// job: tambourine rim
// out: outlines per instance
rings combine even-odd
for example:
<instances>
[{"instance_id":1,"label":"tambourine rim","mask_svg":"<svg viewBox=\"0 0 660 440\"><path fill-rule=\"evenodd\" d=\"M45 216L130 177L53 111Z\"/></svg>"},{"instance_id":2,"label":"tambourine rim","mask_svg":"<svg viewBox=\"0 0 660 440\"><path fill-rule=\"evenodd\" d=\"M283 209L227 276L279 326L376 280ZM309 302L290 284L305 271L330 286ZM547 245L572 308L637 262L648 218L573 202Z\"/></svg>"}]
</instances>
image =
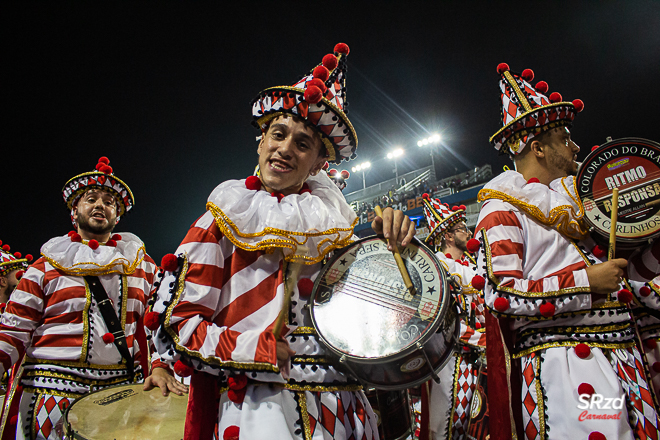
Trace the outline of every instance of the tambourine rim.
<instances>
[{"instance_id":1,"label":"tambourine rim","mask_svg":"<svg viewBox=\"0 0 660 440\"><path fill-rule=\"evenodd\" d=\"M318 327L315 317L313 304L320 281L327 271L326 268L330 268L338 258L344 254L346 250L358 245L369 240L377 240L381 241L385 240L382 236L376 235L372 235L355 241L343 248L336 250L334 255L324 266L319 273L315 281L313 290L308 300L309 312L313 327L324 346L337 356L345 358L357 363L363 363L367 364L371 363L375 360L396 360L404 357L409 354L409 350L419 344L424 345L436 332L438 327L441 323L440 317L445 316L451 301L442 301L441 306L433 321L425 335L411 343L394 353L385 356L375 357L371 357L357 356L342 352L338 350L331 344L328 341ZM414 236L414 240L409 244L414 244L420 248L424 249L431 258L435 265L443 276L441 281L443 292L447 292L449 288L446 271L430 248Z\"/></svg>"}]
</instances>

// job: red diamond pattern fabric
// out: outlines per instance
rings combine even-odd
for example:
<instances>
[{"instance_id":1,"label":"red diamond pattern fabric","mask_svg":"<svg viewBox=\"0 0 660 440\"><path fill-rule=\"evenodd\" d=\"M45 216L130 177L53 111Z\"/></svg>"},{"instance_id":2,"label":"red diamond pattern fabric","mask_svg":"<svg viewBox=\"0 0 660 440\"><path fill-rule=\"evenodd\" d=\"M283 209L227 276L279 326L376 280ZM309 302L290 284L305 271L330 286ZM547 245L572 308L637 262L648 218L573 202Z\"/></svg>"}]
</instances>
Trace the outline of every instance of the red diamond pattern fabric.
<instances>
[{"instance_id":1,"label":"red diamond pattern fabric","mask_svg":"<svg viewBox=\"0 0 660 440\"><path fill-rule=\"evenodd\" d=\"M611 364L617 373L621 385L627 396L629 411L633 413L635 422L632 426L636 438L643 440L658 440L659 436L658 428L659 424L658 418L649 386L644 372L642 359L639 351L635 348L627 348L613 350L610 357Z\"/></svg>"},{"instance_id":2,"label":"red diamond pattern fabric","mask_svg":"<svg viewBox=\"0 0 660 440\"><path fill-rule=\"evenodd\" d=\"M468 419L469 409L476 386L477 375L478 373L472 366L464 356L458 355L456 361L457 364L454 379L454 394L453 398L454 406L452 410L452 416L449 427L450 435L450 439L461 439L465 438Z\"/></svg>"},{"instance_id":3,"label":"red diamond pattern fabric","mask_svg":"<svg viewBox=\"0 0 660 440\"><path fill-rule=\"evenodd\" d=\"M356 439L375 440L379 439L376 423L375 416L368 417L368 413L372 413L368 403L363 393L341 392L325 392L319 393L305 392L310 428L310 435L325 439ZM311 404L315 400L316 405ZM319 414L315 413L318 408Z\"/></svg>"},{"instance_id":4,"label":"red diamond pattern fabric","mask_svg":"<svg viewBox=\"0 0 660 440\"><path fill-rule=\"evenodd\" d=\"M70 405L71 400L65 397L54 396L47 394L40 394L35 405L35 417L36 437L55 440L60 439L52 429L61 418L65 409Z\"/></svg>"},{"instance_id":5,"label":"red diamond pattern fabric","mask_svg":"<svg viewBox=\"0 0 660 440\"><path fill-rule=\"evenodd\" d=\"M537 363L539 362L537 353L532 353L527 356L520 357L523 378L522 385L523 419L523 423L525 434L525 440L531 440L540 439L540 429L538 409L537 382Z\"/></svg>"}]
</instances>

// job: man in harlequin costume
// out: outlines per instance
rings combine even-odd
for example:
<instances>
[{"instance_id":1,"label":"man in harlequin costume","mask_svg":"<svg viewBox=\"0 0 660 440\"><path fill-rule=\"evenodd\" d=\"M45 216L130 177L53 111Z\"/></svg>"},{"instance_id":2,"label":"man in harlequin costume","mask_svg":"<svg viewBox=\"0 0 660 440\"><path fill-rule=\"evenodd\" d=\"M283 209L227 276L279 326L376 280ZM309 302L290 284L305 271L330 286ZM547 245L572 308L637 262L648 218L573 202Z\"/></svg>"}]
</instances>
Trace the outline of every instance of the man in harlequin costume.
<instances>
[{"instance_id":1,"label":"man in harlequin costume","mask_svg":"<svg viewBox=\"0 0 660 440\"><path fill-rule=\"evenodd\" d=\"M48 241L41 249L42 256L29 267L21 279L0 319L0 371L4 372L14 365L19 369L5 402L1 424L4 438L31 439L60 439L54 427L60 420L65 409L77 398L91 391L108 386L131 383L146 375L139 361L141 352L146 351L146 340L142 319L152 287L156 267L139 238L131 233L111 234L117 221L134 206L134 198L128 186L114 174L107 158L101 158L95 170L78 175L68 181L62 191L76 230ZM92 288L96 282L101 284L120 323L120 331L110 333ZM157 385L178 393L185 391L167 372L167 366L154 358L154 374L147 379L147 388ZM128 347L130 362L120 353L119 342ZM140 332L144 343L139 347Z\"/></svg>"},{"instance_id":2,"label":"man in harlequin costume","mask_svg":"<svg viewBox=\"0 0 660 440\"><path fill-rule=\"evenodd\" d=\"M165 274L153 312L160 326L155 342L163 358L172 362L177 375L192 375L185 434L186 439L212 439L215 424L218 439L377 439L376 419L358 383L341 372L329 361L310 320L306 305L323 260L334 250L350 243L358 219L335 184L321 171L326 161L337 164L354 157L358 139L346 115L345 72L348 46L340 43L307 75L292 86L273 87L262 92L253 103L253 118L263 134L258 147L260 175L222 183L209 195L206 212L194 223L170 263L164 262ZM388 248L397 242L407 245L414 236L414 224L401 212L388 209L371 225L389 239ZM284 325L275 336L276 319L283 311ZM283 308L285 294L292 295L287 307Z\"/></svg>"},{"instance_id":3,"label":"man in harlequin costume","mask_svg":"<svg viewBox=\"0 0 660 440\"><path fill-rule=\"evenodd\" d=\"M440 384L430 381L429 414L431 439L486 439L488 434L488 420L485 416L486 408L483 386L485 375L485 344L486 346L484 303L481 291L483 284L479 284L480 278L476 278L478 288L473 288L472 284L476 268L467 255L469 249L474 250L478 249L478 241L471 239L472 234L466 224L465 205L451 207L427 195L423 194L424 212L430 232L425 242L438 251L436 255L447 273L460 288L455 297L462 315L459 341L454 354L449 363L439 372ZM472 418L470 408L473 403L477 410Z\"/></svg>"},{"instance_id":4,"label":"man in harlequin costume","mask_svg":"<svg viewBox=\"0 0 660 440\"><path fill-rule=\"evenodd\" d=\"M490 418L499 422L490 426L492 439L604 439L658 438L657 399L649 384L648 364L635 336L636 328L627 304L633 301L657 310L660 298L657 292L638 288L660 271L658 261L660 243L656 242L625 259L605 260L605 253L590 237L583 219L584 209L575 189L576 159L579 148L571 139L570 127L576 114L584 108L581 100L566 102L557 91L546 96L549 87L543 80L532 86L534 74L529 68L516 75L503 62L499 67L503 127L490 139L496 149L512 157L516 170L504 172L486 184L478 197L483 204L475 231L480 243L476 270L485 280L485 302L491 314L487 314L487 354L489 373L488 383ZM622 409L585 408L580 400L624 398ZM625 270L629 280L622 279Z\"/></svg>"},{"instance_id":5,"label":"man in harlequin costume","mask_svg":"<svg viewBox=\"0 0 660 440\"><path fill-rule=\"evenodd\" d=\"M4 311L6 304L17 285L20 279L28 267L29 262L34 258L28 253L24 258L20 252L11 253L11 248L8 244L0 242L0 313Z\"/></svg>"}]
</instances>

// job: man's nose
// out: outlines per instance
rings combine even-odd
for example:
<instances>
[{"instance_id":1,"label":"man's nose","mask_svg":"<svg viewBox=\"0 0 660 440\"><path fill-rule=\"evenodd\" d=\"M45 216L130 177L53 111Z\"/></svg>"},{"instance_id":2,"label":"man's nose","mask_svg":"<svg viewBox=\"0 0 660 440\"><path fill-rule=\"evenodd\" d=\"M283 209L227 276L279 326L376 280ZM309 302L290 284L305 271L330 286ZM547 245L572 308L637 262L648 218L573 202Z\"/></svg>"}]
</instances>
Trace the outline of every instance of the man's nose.
<instances>
[{"instance_id":1,"label":"man's nose","mask_svg":"<svg viewBox=\"0 0 660 440\"><path fill-rule=\"evenodd\" d=\"M571 140L572 148L577 154L578 152L579 154L580 148L576 143Z\"/></svg>"}]
</instances>

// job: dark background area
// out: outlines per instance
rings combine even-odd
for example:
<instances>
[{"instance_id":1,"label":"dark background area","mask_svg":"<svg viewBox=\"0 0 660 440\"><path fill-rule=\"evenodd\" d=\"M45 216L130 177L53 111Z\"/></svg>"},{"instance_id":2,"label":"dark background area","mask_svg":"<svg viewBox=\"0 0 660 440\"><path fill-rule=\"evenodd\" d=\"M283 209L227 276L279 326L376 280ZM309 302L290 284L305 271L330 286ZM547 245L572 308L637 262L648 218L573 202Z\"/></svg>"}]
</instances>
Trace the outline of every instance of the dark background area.
<instances>
[{"instance_id":1,"label":"dark background area","mask_svg":"<svg viewBox=\"0 0 660 440\"><path fill-rule=\"evenodd\" d=\"M37 255L43 242L72 228L59 190L70 177L93 168L102 154L108 156L117 176L129 184L136 198L136 208L120 222L115 232L130 231L141 237L156 261L176 248L192 222L204 212L207 196L219 182L250 176L256 164L257 130L251 126L251 100L265 87L291 84L316 65L339 41L349 44L347 91L351 118L359 137L357 162L372 161L366 185L393 177L391 162L383 157L395 146L403 147L407 153L399 163L399 173L430 164L428 150L417 148L416 141L437 132L444 138L435 158L437 175L443 177L490 162L496 175L509 161L492 148L487 139L501 126L497 63L507 62L515 72L533 68L537 80L544 80L566 100L583 99L586 109L576 117L572 138L582 147L580 159L605 138L640 137L660 141L660 1L626 1L424 2L237 2L229 8L218 3L166 2L141 3L23 2L2 6L0 17L2 41L1 100L4 115L0 134L3 190L0 217L0 239L19 251ZM350 177L345 193L362 188L361 174ZM355 163L349 162L338 168L349 169Z\"/></svg>"}]
</instances>

